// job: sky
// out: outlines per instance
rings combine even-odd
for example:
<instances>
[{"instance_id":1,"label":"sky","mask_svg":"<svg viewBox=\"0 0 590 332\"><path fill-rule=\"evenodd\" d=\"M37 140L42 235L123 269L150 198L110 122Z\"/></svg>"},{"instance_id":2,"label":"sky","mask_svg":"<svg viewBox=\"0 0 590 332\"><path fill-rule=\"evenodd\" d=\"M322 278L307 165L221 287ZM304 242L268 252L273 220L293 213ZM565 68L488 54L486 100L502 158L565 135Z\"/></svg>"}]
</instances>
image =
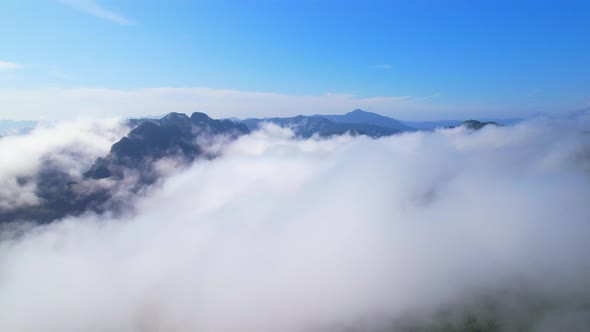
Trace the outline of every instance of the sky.
<instances>
[{"instance_id":1,"label":"sky","mask_svg":"<svg viewBox=\"0 0 590 332\"><path fill-rule=\"evenodd\" d=\"M257 1L45 0L3 0L0 4L0 84L0 119L56 119L107 114L122 116L155 115L176 111L183 112L202 111L216 117L284 116L301 114L334 113L340 114L359 108L407 120L435 120L474 117L520 117L539 113L560 114L590 107L590 3L586 1Z\"/></svg>"}]
</instances>

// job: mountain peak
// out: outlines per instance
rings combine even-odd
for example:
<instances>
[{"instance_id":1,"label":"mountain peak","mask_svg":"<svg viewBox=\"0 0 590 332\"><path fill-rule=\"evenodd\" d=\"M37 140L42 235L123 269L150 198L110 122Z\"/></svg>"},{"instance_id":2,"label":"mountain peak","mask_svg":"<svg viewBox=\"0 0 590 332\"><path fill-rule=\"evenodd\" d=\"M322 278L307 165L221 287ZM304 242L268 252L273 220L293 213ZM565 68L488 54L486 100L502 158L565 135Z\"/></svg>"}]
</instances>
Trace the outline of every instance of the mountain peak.
<instances>
[{"instance_id":1,"label":"mountain peak","mask_svg":"<svg viewBox=\"0 0 590 332\"><path fill-rule=\"evenodd\" d=\"M405 125L395 119L371 112L368 112L361 109L356 109L343 115L319 115L334 122L339 123L353 123L360 124L362 123L381 127L395 129L401 131L411 131L415 130L415 129Z\"/></svg>"},{"instance_id":2,"label":"mountain peak","mask_svg":"<svg viewBox=\"0 0 590 332\"><path fill-rule=\"evenodd\" d=\"M190 118L184 113L172 112L163 117L163 119L170 120L182 119L186 119Z\"/></svg>"},{"instance_id":3,"label":"mountain peak","mask_svg":"<svg viewBox=\"0 0 590 332\"><path fill-rule=\"evenodd\" d=\"M350 112L347 113L349 114L373 114L375 113L368 112L361 109L356 109Z\"/></svg>"},{"instance_id":4,"label":"mountain peak","mask_svg":"<svg viewBox=\"0 0 590 332\"><path fill-rule=\"evenodd\" d=\"M190 117L194 124L195 123L203 123L208 121L211 119L207 114L200 112L194 112Z\"/></svg>"},{"instance_id":5,"label":"mountain peak","mask_svg":"<svg viewBox=\"0 0 590 332\"><path fill-rule=\"evenodd\" d=\"M185 125L190 123L190 118L184 113L171 112L165 116L159 122L163 125L172 125L176 126L181 125Z\"/></svg>"},{"instance_id":6,"label":"mountain peak","mask_svg":"<svg viewBox=\"0 0 590 332\"><path fill-rule=\"evenodd\" d=\"M478 130L488 125L498 126L502 126L501 125L495 122L491 121L485 122L486 121L471 120L467 120L458 125L459 126L463 126L469 129ZM458 126L452 126L449 128L454 128Z\"/></svg>"}]
</instances>

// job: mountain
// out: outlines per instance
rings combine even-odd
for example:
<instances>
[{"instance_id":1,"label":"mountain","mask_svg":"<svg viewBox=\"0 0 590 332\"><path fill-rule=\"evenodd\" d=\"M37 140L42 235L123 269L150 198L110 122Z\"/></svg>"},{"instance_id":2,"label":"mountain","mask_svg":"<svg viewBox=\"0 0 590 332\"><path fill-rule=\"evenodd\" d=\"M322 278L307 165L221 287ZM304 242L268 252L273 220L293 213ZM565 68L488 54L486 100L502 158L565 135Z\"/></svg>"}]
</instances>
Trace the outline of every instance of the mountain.
<instances>
[{"instance_id":1,"label":"mountain","mask_svg":"<svg viewBox=\"0 0 590 332\"><path fill-rule=\"evenodd\" d=\"M441 120L439 121L399 121L404 124L417 129L422 130L433 130L439 128L445 128L459 125L463 122L460 120Z\"/></svg>"},{"instance_id":2,"label":"mountain","mask_svg":"<svg viewBox=\"0 0 590 332\"><path fill-rule=\"evenodd\" d=\"M501 126L500 124L491 121L485 122L474 120L468 120L463 122L457 126L451 126L450 128L458 127L459 126L463 126L469 129L476 130L478 130L488 125Z\"/></svg>"},{"instance_id":3,"label":"mountain","mask_svg":"<svg viewBox=\"0 0 590 332\"><path fill-rule=\"evenodd\" d=\"M297 136L305 138L309 137L316 133L320 136L324 137L343 134L348 132L354 135L365 135L373 137L377 137L393 135L400 132L422 130L433 130L439 128L450 128L463 125L476 130L480 124L510 125L524 120L519 118L493 119L467 120L469 121L457 120L425 121L403 121L384 116L374 113L357 109L353 111L342 115L325 115L301 116L282 118L253 118L240 121L252 130L256 130L262 122L269 122L284 127L291 128Z\"/></svg>"},{"instance_id":4,"label":"mountain","mask_svg":"<svg viewBox=\"0 0 590 332\"><path fill-rule=\"evenodd\" d=\"M167 156L190 163L197 157L203 154L203 149L194 141L220 135L224 135L232 139L249 132L248 128L243 124L233 122L229 120L218 120L212 119L203 113L195 112L189 117L183 113L171 113L160 119L133 119L128 121L129 126L136 127L130 131L128 135L113 145L109 154L103 158L99 158L85 176L95 179L107 178L113 176L122 178L125 170L129 168L141 169L144 176L151 174L150 168L152 163Z\"/></svg>"},{"instance_id":5,"label":"mountain","mask_svg":"<svg viewBox=\"0 0 590 332\"><path fill-rule=\"evenodd\" d=\"M368 112L358 109L353 111L342 115L316 115L316 116L325 118L331 121L336 123L357 124L364 124L376 126L386 128L395 129L399 131L412 131L416 129L404 124L398 120L388 117L384 116L374 113Z\"/></svg>"},{"instance_id":6,"label":"mountain","mask_svg":"<svg viewBox=\"0 0 590 332\"><path fill-rule=\"evenodd\" d=\"M282 127L292 129L297 137L308 138L316 134L322 137L326 137L348 133L352 135L364 135L372 137L390 136L401 132L402 130L392 127L380 126L369 123L355 122L351 122L355 119L347 118L349 122L336 122L328 118L329 116L318 115L308 116L299 115L299 116L283 118L254 118L242 120L241 123L245 124L250 130L257 130L261 124L266 122L275 124ZM360 111L364 113L369 113L367 112ZM347 115L343 115L345 118ZM387 118L393 121L393 119Z\"/></svg>"},{"instance_id":7,"label":"mountain","mask_svg":"<svg viewBox=\"0 0 590 332\"><path fill-rule=\"evenodd\" d=\"M479 118L479 121L484 122L492 122L496 124L497 125L503 126L507 126L515 124L520 122L525 121L525 118Z\"/></svg>"},{"instance_id":8,"label":"mountain","mask_svg":"<svg viewBox=\"0 0 590 332\"><path fill-rule=\"evenodd\" d=\"M460 125L465 121L461 120L450 120L428 121L405 121L399 120L404 124L417 129L422 130L433 130L439 128L445 128L452 127ZM480 118L479 121L484 122L494 122L500 125L511 125L525 120L522 118Z\"/></svg>"},{"instance_id":9,"label":"mountain","mask_svg":"<svg viewBox=\"0 0 590 332\"><path fill-rule=\"evenodd\" d=\"M15 179L20 185L34 183L36 188L35 194L42 201L37 205L0 210L0 223L16 220L33 220L43 223L62 218L69 215L78 215L90 211L97 213L109 212L119 213L129 209L128 200L156 182L162 175L157 171L156 163L164 158L171 158L179 165L187 165L199 158L211 159L217 157L207 152L202 145L214 141L221 136L228 141L250 132L245 125L227 120L213 120L205 114L196 112L189 117L185 114L171 113L160 119L133 119L128 121L129 133L112 146L107 156L99 157L89 170L79 176L70 175L66 170L58 168L50 159L44 160L36 175L30 177Z\"/></svg>"}]
</instances>

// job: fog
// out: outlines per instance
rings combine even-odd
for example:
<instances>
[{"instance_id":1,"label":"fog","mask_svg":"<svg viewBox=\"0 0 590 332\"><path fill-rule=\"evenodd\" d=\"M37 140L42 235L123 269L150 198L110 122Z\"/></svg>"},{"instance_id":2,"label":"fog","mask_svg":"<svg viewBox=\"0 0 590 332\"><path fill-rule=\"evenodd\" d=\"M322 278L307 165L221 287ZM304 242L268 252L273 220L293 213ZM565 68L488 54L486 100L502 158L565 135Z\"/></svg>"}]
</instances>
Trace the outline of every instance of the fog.
<instances>
[{"instance_id":1,"label":"fog","mask_svg":"<svg viewBox=\"0 0 590 332\"><path fill-rule=\"evenodd\" d=\"M411 133L378 139L344 136L327 139L295 139L289 130L271 126L217 147L222 156L210 161L201 160L174 173L133 202L135 214L115 218L89 214L15 232L5 230L0 241L0 331L224 331L404 331L405 325L428 326L445 309L458 317L469 310L480 307L480 297L492 303L505 331L525 326L532 331L589 331L590 259L587 243L590 232L590 138L587 119L548 121L540 119L510 127L488 127L476 132L461 128ZM19 139L0 140L1 154L14 160L10 167L1 166L0 179L9 179L21 169L17 162L35 166L41 157L64 146L40 139L31 153L23 153ZM107 150L110 136L77 131L76 140L97 153ZM2 202L27 199L3 192Z\"/></svg>"},{"instance_id":2,"label":"fog","mask_svg":"<svg viewBox=\"0 0 590 332\"><path fill-rule=\"evenodd\" d=\"M30 134L4 137L0 138L0 157L2 161L0 165L0 208L8 208L31 205L38 203L39 199L36 195L36 177L40 171L50 168L58 169L75 178L79 176L90 167L97 157L104 155L108 152L112 144L125 134L127 129L117 118L99 120L81 119L66 122L45 124L34 129Z\"/></svg>"}]
</instances>

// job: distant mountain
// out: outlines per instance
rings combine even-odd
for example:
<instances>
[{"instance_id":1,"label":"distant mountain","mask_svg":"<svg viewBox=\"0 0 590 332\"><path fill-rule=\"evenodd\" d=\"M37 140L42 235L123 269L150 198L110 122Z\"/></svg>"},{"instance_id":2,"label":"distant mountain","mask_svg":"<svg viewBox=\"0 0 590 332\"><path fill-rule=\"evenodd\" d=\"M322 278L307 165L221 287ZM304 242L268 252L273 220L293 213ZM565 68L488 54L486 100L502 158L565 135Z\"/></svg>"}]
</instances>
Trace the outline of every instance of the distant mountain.
<instances>
[{"instance_id":1,"label":"distant mountain","mask_svg":"<svg viewBox=\"0 0 590 332\"><path fill-rule=\"evenodd\" d=\"M478 120L482 122L492 122L497 124L498 125L503 126L507 126L515 124L521 122L525 121L525 118L479 118Z\"/></svg>"},{"instance_id":2,"label":"distant mountain","mask_svg":"<svg viewBox=\"0 0 590 332\"><path fill-rule=\"evenodd\" d=\"M316 134L322 137L326 137L348 133L352 135L364 135L372 137L390 136L406 130L414 130L400 124L395 120L372 113L357 110L341 116L331 115L326 116L322 115L305 116L301 115L293 117L281 118L253 118L240 121L247 126L250 130L257 130L262 123L266 122L275 124L279 126L292 129L296 136L307 138ZM381 121L384 125L380 126L374 124ZM361 122L363 118L371 123Z\"/></svg>"},{"instance_id":3,"label":"distant mountain","mask_svg":"<svg viewBox=\"0 0 590 332\"><path fill-rule=\"evenodd\" d=\"M465 120L451 120L429 121L403 121L399 120L404 124L417 129L422 130L433 130L439 128L446 128L460 125ZM488 122L494 122L500 125L511 125L520 122L525 120L521 118L503 118L499 119L493 118L480 118L479 121Z\"/></svg>"},{"instance_id":4,"label":"distant mountain","mask_svg":"<svg viewBox=\"0 0 590 332\"><path fill-rule=\"evenodd\" d=\"M336 123L359 124L364 124L387 128L395 129L399 131L412 131L416 128L404 124L398 120L388 117L384 116L374 113L368 112L358 109L351 112L341 115L315 115L324 118Z\"/></svg>"},{"instance_id":5,"label":"distant mountain","mask_svg":"<svg viewBox=\"0 0 590 332\"><path fill-rule=\"evenodd\" d=\"M58 219L70 215L78 215L88 211L99 213L107 211L116 213L128 208L127 199L157 181L160 175L155 168L155 164L163 158L172 158L179 163L187 165L198 158L214 159L215 155L208 154L200 144L207 144L221 135L226 139L233 139L250 132L245 125L227 120L215 120L202 113L193 113L191 117L180 113L171 113L160 119L133 119L128 121L131 131L112 146L108 155L97 159L90 169L81 176L76 177L57 167L49 160L43 161L42 166L35 176L15 179L22 185L32 182L36 185L36 196L40 198L41 204L5 210L0 209L0 223L15 220L32 220L43 223Z\"/></svg>"},{"instance_id":6,"label":"distant mountain","mask_svg":"<svg viewBox=\"0 0 590 332\"><path fill-rule=\"evenodd\" d=\"M404 121L395 119L374 113L357 109L353 111L342 115L326 115L300 116L284 118L253 118L240 121L247 125L250 130L256 130L262 122L268 122L293 129L296 135L304 138L312 136L315 133L323 137L342 134L349 132L354 135L365 135L373 137L378 137L392 135L400 132L422 130L433 130L439 128L447 128L460 125L465 121L461 120L419 121ZM491 122L501 125L510 125L524 120L520 118L495 119L483 118L478 121L485 122ZM235 118L231 120L238 122L240 120Z\"/></svg>"},{"instance_id":7,"label":"distant mountain","mask_svg":"<svg viewBox=\"0 0 590 332\"><path fill-rule=\"evenodd\" d=\"M488 125L500 126L500 124L491 121L485 122L474 120L467 120L458 125L459 126L463 126L469 129L478 130ZM453 128L458 126L452 126L449 128Z\"/></svg>"},{"instance_id":8,"label":"distant mountain","mask_svg":"<svg viewBox=\"0 0 590 332\"><path fill-rule=\"evenodd\" d=\"M231 121L235 123L240 123L241 121L241 119L236 117L228 117L230 118L226 118L222 120L227 120Z\"/></svg>"},{"instance_id":9,"label":"distant mountain","mask_svg":"<svg viewBox=\"0 0 590 332\"><path fill-rule=\"evenodd\" d=\"M460 120L452 120L430 121L403 121L399 120L404 124L411 127L421 130L433 130L439 128L445 128L458 125L463 122Z\"/></svg>"}]
</instances>

